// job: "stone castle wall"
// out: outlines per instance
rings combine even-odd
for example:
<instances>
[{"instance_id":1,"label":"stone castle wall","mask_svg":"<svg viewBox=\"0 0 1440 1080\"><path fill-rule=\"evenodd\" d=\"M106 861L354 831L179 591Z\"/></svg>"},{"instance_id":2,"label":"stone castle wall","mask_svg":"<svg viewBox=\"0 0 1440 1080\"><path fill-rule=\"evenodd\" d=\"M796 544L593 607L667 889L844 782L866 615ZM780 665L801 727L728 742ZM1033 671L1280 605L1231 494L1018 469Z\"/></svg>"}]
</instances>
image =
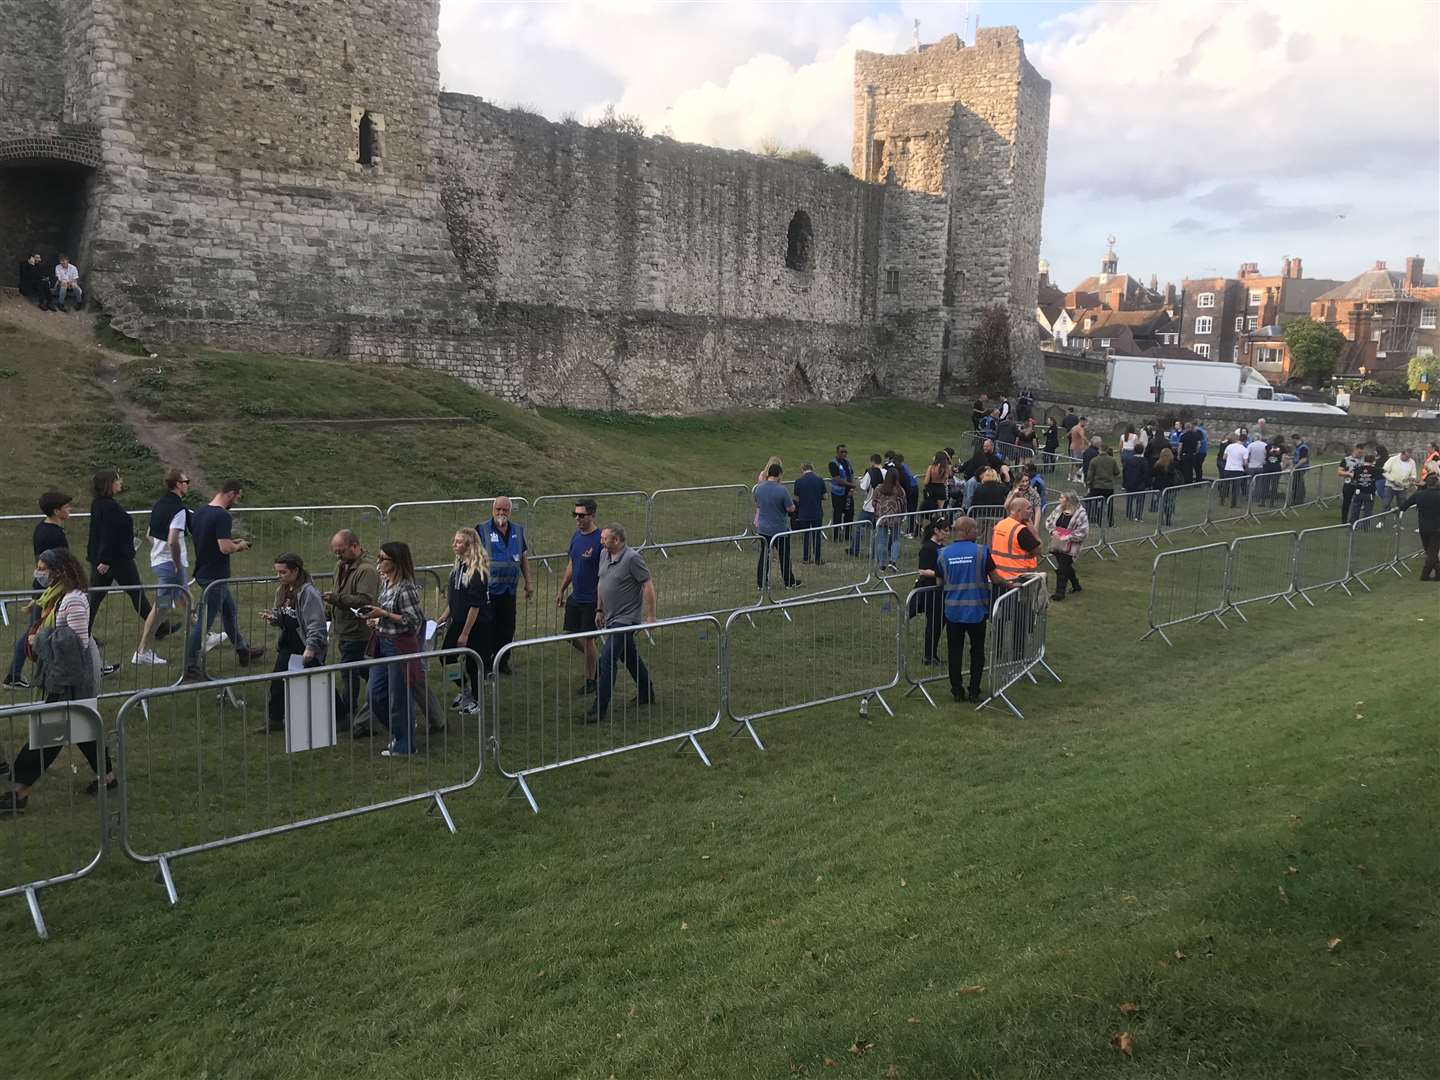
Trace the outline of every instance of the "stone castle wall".
<instances>
[{"instance_id":1,"label":"stone castle wall","mask_svg":"<svg viewBox=\"0 0 1440 1080\"><path fill-rule=\"evenodd\" d=\"M966 96L1011 98L1007 133L959 124L958 91L927 70L906 77L937 84L910 121L925 128L925 153L901 164L907 182L871 183L754 155L564 125L437 90L437 0L293 3L286 0L211 0L175 8L128 0L0 0L17 33L0 46L0 80L23 86L20 109L0 117L0 237L76 247L85 282L122 330L142 339L435 366L516 402L673 412L885 393L934 400L975 306L998 300L1024 309L1016 324L1034 331L1028 300L1015 293L1028 237L1010 237L1025 199L1011 155L1032 152L1037 130L1042 184L1044 133L1018 85L1026 67L1017 37L969 53ZM808 264L787 267L789 233L798 211L809 219ZM69 184L70 216L47 219L40 194L59 177ZM361 162L360 117L367 111L377 133L375 160ZM967 248L957 238L962 224L987 241ZM966 174L962 159L973 150L984 159ZM1049 105L1042 79L1032 89Z\"/></svg>"}]
</instances>

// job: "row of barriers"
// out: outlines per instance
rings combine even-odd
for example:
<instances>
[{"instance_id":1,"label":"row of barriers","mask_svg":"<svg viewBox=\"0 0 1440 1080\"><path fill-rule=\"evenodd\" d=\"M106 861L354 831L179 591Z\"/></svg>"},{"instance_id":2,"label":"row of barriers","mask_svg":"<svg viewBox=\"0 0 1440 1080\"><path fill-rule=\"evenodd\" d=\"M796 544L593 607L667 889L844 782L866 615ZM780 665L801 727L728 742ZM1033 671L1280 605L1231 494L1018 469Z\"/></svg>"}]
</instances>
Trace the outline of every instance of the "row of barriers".
<instances>
[{"instance_id":1,"label":"row of barriers","mask_svg":"<svg viewBox=\"0 0 1440 1080\"><path fill-rule=\"evenodd\" d=\"M1312 594L1339 590L1351 596L1351 584L1370 590L1364 578L1388 571L1400 575L1406 562L1424 555L1413 511L1393 510L1359 519L1353 523L1241 536L1227 543L1214 543L1157 554L1152 569L1146 632L1141 641L1155 635L1173 646L1165 629L1186 623L1214 620L1223 627L1229 613L1246 621L1242 608L1249 604L1283 602L1293 608L1297 599L1313 606Z\"/></svg>"},{"instance_id":2,"label":"row of barriers","mask_svg":"<svg viewBox=\"0 0 1440 1080\"><path fill-rule=\"evenodd\" d=\"M430 648L401 660L384 657L306 667L295 658L271 671L147 688L120 703L96 700L31 704L0 710L0 771L27 793L26 803L0 809L0 896L24 895L38 935L47 936L38 893L90 875L115 848L136 863L153 866L171 904L179 902L172 865L187 856L405 805L425 803L453 833L448 797L478 784L488 751L495 770L538 812L533 779L571 766L664 745L691 751L708 766L700 738L726 724L764 750L757 726L776 717L852 700L894 714L885 696L903 687L935 704L926 685L946 677L945 652L935 645L939 601L934 586L902 596L883 581L847 593L736 609L725 616L693 615L642 625L514 641L501 650L488 677L484 658L470 648ZM993 599L985 642L984 707L993 703L1022 718L1012 699L1017 683L1048 671L1044 575L1034 575ZM456 713L461 689L472 678L482 689Z\"/></svg>"}]
</instances>

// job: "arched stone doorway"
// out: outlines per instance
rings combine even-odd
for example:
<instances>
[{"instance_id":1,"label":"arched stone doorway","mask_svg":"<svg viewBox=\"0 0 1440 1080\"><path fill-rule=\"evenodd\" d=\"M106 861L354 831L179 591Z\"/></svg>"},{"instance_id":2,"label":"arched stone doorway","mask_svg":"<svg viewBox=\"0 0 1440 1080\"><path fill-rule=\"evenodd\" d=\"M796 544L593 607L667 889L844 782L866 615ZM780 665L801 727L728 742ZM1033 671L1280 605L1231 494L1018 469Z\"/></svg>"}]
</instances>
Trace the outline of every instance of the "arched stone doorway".
<instances>
[{"instance_id":1,"label":"arched stone doorway","mask_svg":"<svg viewBox=\"0 0 1440 1080\"><path fill-rule=\"evenodd\" d=\"M86 266L90 210L93 204L95 178L100 162L97 138L38 137L0 141L0 281L12 285L17 265L34 253L40 254L48 276L52 272L59 253L65 253L80 267L82 284L90 267Z\"/></svg>"}]
</instances>

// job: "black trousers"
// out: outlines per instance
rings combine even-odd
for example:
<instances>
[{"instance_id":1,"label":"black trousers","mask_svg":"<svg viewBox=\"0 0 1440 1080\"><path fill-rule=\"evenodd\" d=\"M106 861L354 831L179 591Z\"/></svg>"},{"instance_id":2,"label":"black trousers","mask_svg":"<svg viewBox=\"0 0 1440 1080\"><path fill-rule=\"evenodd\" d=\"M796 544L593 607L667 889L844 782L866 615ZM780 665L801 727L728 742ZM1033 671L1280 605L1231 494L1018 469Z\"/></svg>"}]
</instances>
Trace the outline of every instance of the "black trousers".
<instances>
[{"instance_id":1,"label":"black trousers","mask_svg":"<svg viewBox=\"0 0 1440 1080\"><path fill-rule=\"evenodd\" d=\"M270 682L267 706L267 713L270 729L283 731L285 714L285 679L277 679ZM290 658L296 653L285 649L277 649L276 661L272 670L276 675L289 670ZM304 662L304 668L320 667L323 663L323 657Z\"/></svg>"},{"instance_id":2,"label":"black trousers","mask_svg":"<svg viewBox=\"0 0 1440 1080\"><path fill-rule=\"evenodd\" d=\"M1057 567L1057 583L1056 594L1063 597L1068 586L1077 590L1081 588L1080 582L1075 572L1074 565L1075 561L1073 556L1059 551L1053 552Z\"/></svg>"},{"instance_id":3,"label":"black trousers","mask_svg":"<svg viewBox=\"0 0 1440 1080\"><path fill-rule=\"evenodd\" d=\"M1420 531L1421 542L1426 554L1426 558L1420 575L1422 580L1433 578L1440 581L1440 531Z\"/></svg>"},{"instance_id":4,"label":"black trousers","mask_svg":"<svg viewBox=\"0 0 1440 1080\"><path fill-rule=\"evenodd\" d=\"M786 534L778 534L774 539L774 548L780 562L782 583L788 587L794 584L795 580L791 567L790 536ZM761 534L757 542L759 549L756 573L757 589L764 589L768 579L770 547L771 537Z\"/></svg>"},{"instance_id":5,"label":"black trousers","mask_svg":"<svg viewBox=\"0 0 1440 1080\"><path fill-rule=\"evenodd\" d=\"M19 751L12 766L13 776L17 785L23 787L30 787L49 769L64 747L55 746L38 749L31 748L27 743ZM100 775L97 749L94 741L75 743L96 774ZM47 704L73 699L63 694L51 694L46 697ZM114 769L107 749L105 757L105 768L106 774Z\"/></svg>"},{"instance_id":6,"label":"black trousers","mask_svg":"<svg viewBox=\"0 0 1440 1080\"><path fill-rule=\"evenodd\" d=\"M487 651L482 654L487 672L495 670L495 656L514 639L516 625L517 593L509 593L500 595L491 594L490 601L492 615L490 640L485 644ZM510 673L508 657L500 671Z\"/></svg>"},{"instance_id":7,"label":"black trousers","mask_svg":"<svg viewBox=\"0 0 1440 1080\"><path fill-rule=\"evenodd\" d=\"M466 646L484 658L490 648L488 644L490 636L490 622L477 619L471 630ZM463 658L465 683L473 700L480 700L481 675L479 662L469 657ZM458 640L468 613L457 619L452 611L451 621L447 627L442 648L449 649L461 647ZM448 663L456 658L448 658Z\"/></svg>"},{"instance_id":8,"label":"black trousers","mask_svg":"<svg viewBox=\"0 0 1440 1080\"><path fill-rule=\"evenodd\" d=\"M823 523L817 519L797 519L796 527L801 530L815 530L802 532L803 558L805 562L811 561L813 548L813 560L817 563L821 562L823 531L820 527Z\"/></svg>"},{"instance_id":9,"label":"black trousers","mask_svg":"<svg viewBox=\"0 0 1440 1080\"><path fill-rule=\"evenodd\" d=\"M959 623L946 620L948 672L952 695L959 697L965 693L962 665L966 639L970 641L970 667L969 690L979 693L985 664L985 645L987 622Z\"/></svg>"},{"instance_id":10,"label":"black trousers","mask_svg":"<svg viewBox=\"0 0 1440 1080\"><path fill-rule=\"evenodd\" d=\"M151 605L143 589L139 588L141 580L133 557L110 565L109 572L102 574L92 565L90 584L92 589L100 589L113 585L137 587L125 593L142 621L149 617ZM107 594L103 592L91 592L90 597L90 625L92 630L102 602Z\"/></svg>"},{"instance_id":11,"label":"black trousers","mask_svg":"<svg viewBox=\"0 0 1440 1080\"><path fill-rule=\"evenodd\" d=\"M342 673L337 688L337 730L349 730L355 715L366 702L366 688L368 684L368 669L356 669ZM367 642L363 640L342 640L338 642L340 663L354 663L365 659Z\"/></svg>"},{"instance_id":12,"label":"black trousers","mask_svg":"<svg viewBox=\"0 0 1440 1080\"><path fill-rule=\"evenodd\" d=\"M938 648L943 619L941 608L941 595L939 590L932 590L919 595L925 618L924 661L930 662L938 659Z\"/></svg>"},{"instance_id":13,"label":"black trousers","mask_svg":"<svg viewBox=\"0 0 1440 1080\"><path fill-rule=\"evenodd\" d=\"M853 494L848 492L842 496L837 496L832 493L832 541L838 542L849 537L849 523L854 521L854 507Z\"/></svg>"},{"instance_id":14,"label":"black trousers","mask_svg":"<svg viewBox=\"0 0 1440 1080\"><path fill-rule=\"evenodd\" d=\"M1349 512L1351 503L1355 493L1355 486L1349 483L1342 484L1342 494L1340 520L1342 524L1349 522Z\"/></svg>"}]
</instances>

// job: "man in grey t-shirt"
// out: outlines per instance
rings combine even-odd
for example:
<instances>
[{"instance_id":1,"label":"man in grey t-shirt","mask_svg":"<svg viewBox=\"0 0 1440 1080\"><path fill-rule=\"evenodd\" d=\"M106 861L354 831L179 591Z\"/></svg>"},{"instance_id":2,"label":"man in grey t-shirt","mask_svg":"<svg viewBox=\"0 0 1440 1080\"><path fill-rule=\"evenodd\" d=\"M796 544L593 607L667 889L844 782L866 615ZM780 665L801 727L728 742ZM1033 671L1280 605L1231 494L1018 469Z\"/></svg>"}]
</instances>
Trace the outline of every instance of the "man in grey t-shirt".
<instances>
[{"instance_id":1,"label":"man in grey t-shirt","mask_svg":"<svg viewBox=\"0 0 1440 1080\"><path fill-rule=\"evenodd\" d=\"M787 588L801 583L793 577L790 554L789 516L795 512L794 500L782 481L783 469L779 463L768 466L765 481L756 486L751 495L757 508L757 526L759 553L756 572L757 588L763 592L767 584L772 545L780 560L782 581Z\"/></svg>"},{"instance_id":2,"label":"man in grey t-shirt","mask_svg":"<svg viewBox=\"0 0 1440 1080\"><path fill-rule=\"evenodd\" d=\"M623 526L611 523L602 529L597 599L596 624L597 629L636 628L642 623L655 623L657 604L655 586L648 567L639 551L628 547ZM595 702L583 716L585 723L596 723L607 716L618 666L623 662L640 691L634 705L647 706L656 700L657 690L637 650L634 629L605 635L601 641Z\"/></svg>"}]
</instances>

